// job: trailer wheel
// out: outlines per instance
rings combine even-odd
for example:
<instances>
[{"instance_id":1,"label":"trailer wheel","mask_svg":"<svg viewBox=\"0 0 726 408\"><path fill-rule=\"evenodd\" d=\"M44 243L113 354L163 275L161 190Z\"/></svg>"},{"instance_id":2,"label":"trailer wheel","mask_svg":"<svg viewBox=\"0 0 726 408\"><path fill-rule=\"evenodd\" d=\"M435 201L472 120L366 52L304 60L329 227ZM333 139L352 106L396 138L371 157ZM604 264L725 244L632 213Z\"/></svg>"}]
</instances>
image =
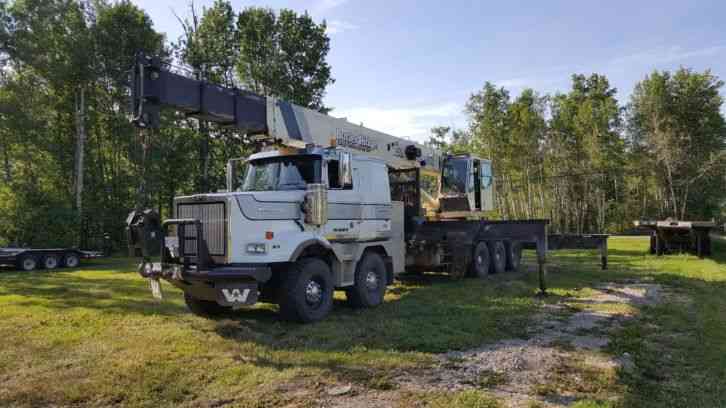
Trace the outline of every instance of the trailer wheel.
<instances>
[{"instance_id":1,"label":"trailer wheel","mask_svg":"<svg viewBox=\"0 0 726 408\"><path fill-rule=\"evenodd\" d=\"M514 241L516 242L505 242L506 256L506 270L515 271L519 269L521 262L522 248L521 243Z\"/></svg>"},{"instance_id":2,"label":"trailer wheel","mask_svg":"<svg viewBox=\"0 0 726 408\"><path fill-rule=\"evenodd\" d=\"M54 254L48 254L43 257L42 261L42 265L44 269L48 269L51 270L57 268L59 264L59 259L58 255Z\"/></svg>"},{"instance_id":3,"label":"trailer wheel","mask_svg":"<svg viewBox=\"0 0 726 408\"><path fill-rule=\"evenodd\" d=\"M189 310L194 314L203 317L212 317L220 315L230 310L230 308L219 305L218 302L199 299L194 297L187 293L184 293L184 300Z\"/></svg>"},{"instance_id":4,"label":"trailer wheel","mask_svg":"<svg viewBox=\"0 0 726 408\"><path fill-rule=\"evenodd\" d=\"M493 241L488 244L492 261L491 264L491 273L503 273L506 269L506 251L503 242L499 241Z\"/></svg>"},{"instance_id":5,"label":"trailer wheel","mask_svg":"<svg viewBox=\"0 0 726 408\"><path fill-rule=\"evenodd\" d=\"M364 308L375 307L383 302L387 285L387 273L385 264L381 256L375 252L366 252L364 256L358 264L356 269L354 286L346 289L346 297L349 305L355 308Z\"/></svg>"},{"instance_id":6,"label":"trailer wheel","mask_svg":"<svg viewBox=\"0 0 726 408\"><path fill-rule=\"evenodd\" d=\"M282 284L281 296L279 301L281 317L286 320L308 323L321 320L329 314L333 305L333 283L329 266L319 258L304 258L295 263L285 274Z\"/></svg>"},{"instance_id":7,"label":"trailer wheel","mask_svg":"<svg viewBox=\"0 0 726 408\"><path fill-rule=\"evenodd\" d=\"M20 256L20 257L17 261L17 268L23 271L31 271L37 268L37 260L34 255L29 254L25 254Z\"/></svg>"},{"instance_id":8,"label":"trailer wheel","mask_svg":"<svg viewBox=\"0 0 726 408\"><path fill-rule=\"evenodd\" d=\"M476 277L482 278L486 278L489 273L491 265L491 258L488 246L485 242L479 242L475 247L473 252L472 261L472 274Z\"/></svg>"},{"instance_id":9,"label":"trailer wheel","mask_svg":"<svg viewBox=\"0 0 726 408\"><path fill-rule=\"evenodd\" d=\"M63 261L63 266L70 268L75 268L79 266L80 262L80 260L77 254L72 252L71 252L64 254Z\"/></svg>"}]
</instances>

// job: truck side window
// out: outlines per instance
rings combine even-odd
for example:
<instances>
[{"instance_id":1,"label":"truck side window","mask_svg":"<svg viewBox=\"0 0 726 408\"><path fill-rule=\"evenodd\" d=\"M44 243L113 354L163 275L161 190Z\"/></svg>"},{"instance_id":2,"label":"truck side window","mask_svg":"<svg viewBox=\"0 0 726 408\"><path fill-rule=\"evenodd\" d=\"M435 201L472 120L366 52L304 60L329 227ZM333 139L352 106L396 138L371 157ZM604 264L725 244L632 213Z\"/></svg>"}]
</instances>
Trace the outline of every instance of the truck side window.
<instances>
[{"instance_id":1,"label":"truck side window","mask_svg":"<svg viewBox=\"0 0 726 408\"><path fill-rule=\"evenodd\" d=\"M339 174L339 160L332 160L327 163L328 171L328 180L329 188L334 189L340 189L341 187L340 179Z\"/></svg>"},{"instance_id":2,"label":"truck side window","mask_svg":"<svg viewBox=\"0 0 726 408\"><path fill-rule=\"evenodd\" d=\"M333 189L340 189L351 190L353 185L342 186L341 179L339 172L339 160L331 160L327 162L328 171L327 169L328 179L328 188Z\"/></svg>"}]
</instances>

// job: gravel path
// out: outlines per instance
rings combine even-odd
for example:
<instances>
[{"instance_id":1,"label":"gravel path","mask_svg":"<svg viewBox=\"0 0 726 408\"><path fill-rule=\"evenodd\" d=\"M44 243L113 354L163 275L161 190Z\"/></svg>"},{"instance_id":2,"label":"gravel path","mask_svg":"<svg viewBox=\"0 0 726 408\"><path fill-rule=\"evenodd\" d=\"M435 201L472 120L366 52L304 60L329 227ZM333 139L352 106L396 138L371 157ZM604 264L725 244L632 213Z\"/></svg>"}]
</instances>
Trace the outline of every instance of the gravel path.
<instances>
[{"instance_id":1,"label":"gravel path","mask_svg":"<svg viewBox=\"0 0 726 408\"><path fill-rule=\"evenodd\" d=\"M555 369L575 359L585 359L588 366L603 370L630 369L634 365L629 355L613 357L601 352L608 344L608 332L619 325L624 319L631 318L632 309L626 306L651 305L660 302L663 290L660 285L636 282L621 283L611 283L594 288L590 296L582 298L571 298L560 304L543 304L527 339L508 339L470 350L450 352L437 356L437 364L433 368L417 372L405 372L392 379L397 386L393 391L376 391L352 388L351 393L330 397L320 403L326 406L355 408L360 407L368 408L396 406L397 394L406 391L452 391L475 388L482 388L501 399L508 407L527 407L534 400L546 407L558 407L571 405L576 399L571 395L548 395L546 399L536 393L537 387L546 383ZM576 307L579 311L572 313L572 307Z\"/></svg>"}]
</instances>

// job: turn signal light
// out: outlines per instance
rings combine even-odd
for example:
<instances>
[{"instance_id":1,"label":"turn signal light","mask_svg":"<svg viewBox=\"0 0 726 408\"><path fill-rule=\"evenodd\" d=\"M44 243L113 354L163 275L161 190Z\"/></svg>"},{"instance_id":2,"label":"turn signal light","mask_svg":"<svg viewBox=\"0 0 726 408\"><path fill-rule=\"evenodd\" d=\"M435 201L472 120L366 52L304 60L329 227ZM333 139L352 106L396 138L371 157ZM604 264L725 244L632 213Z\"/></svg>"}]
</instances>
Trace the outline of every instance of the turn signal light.
<instances>
[{"instance_id":1,"label":"turn signal light","mask_svg":"<svg viewBox=\"0 0 726 408\"><path fill-rule=\"evenodd\" d=\"M272 240L274 237L274 232L272 231L267 231L265 234L265 238L268 240Z\"/></svg>"}]
</instances>

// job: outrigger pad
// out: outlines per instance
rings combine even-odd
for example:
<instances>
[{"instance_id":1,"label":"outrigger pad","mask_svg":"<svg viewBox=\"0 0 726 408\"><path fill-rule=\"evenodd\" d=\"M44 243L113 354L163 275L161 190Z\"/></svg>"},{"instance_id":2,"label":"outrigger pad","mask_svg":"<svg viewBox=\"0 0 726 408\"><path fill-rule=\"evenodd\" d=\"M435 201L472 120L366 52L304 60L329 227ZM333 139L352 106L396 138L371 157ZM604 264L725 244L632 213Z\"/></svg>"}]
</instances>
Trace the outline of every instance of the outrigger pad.
<instances>
[{"instance_id":1,"label":"outrigger pad","mask_svg":"<svg viewBox=\"0 0 726 408\"><path fill-rule=\"evenodd\" d=\"M128 216L126 222L129 251L129 255L146 258L160 256L163 239L163 231L159 215L151 209L132 211Z\"/></svg>"}]
</instances>

